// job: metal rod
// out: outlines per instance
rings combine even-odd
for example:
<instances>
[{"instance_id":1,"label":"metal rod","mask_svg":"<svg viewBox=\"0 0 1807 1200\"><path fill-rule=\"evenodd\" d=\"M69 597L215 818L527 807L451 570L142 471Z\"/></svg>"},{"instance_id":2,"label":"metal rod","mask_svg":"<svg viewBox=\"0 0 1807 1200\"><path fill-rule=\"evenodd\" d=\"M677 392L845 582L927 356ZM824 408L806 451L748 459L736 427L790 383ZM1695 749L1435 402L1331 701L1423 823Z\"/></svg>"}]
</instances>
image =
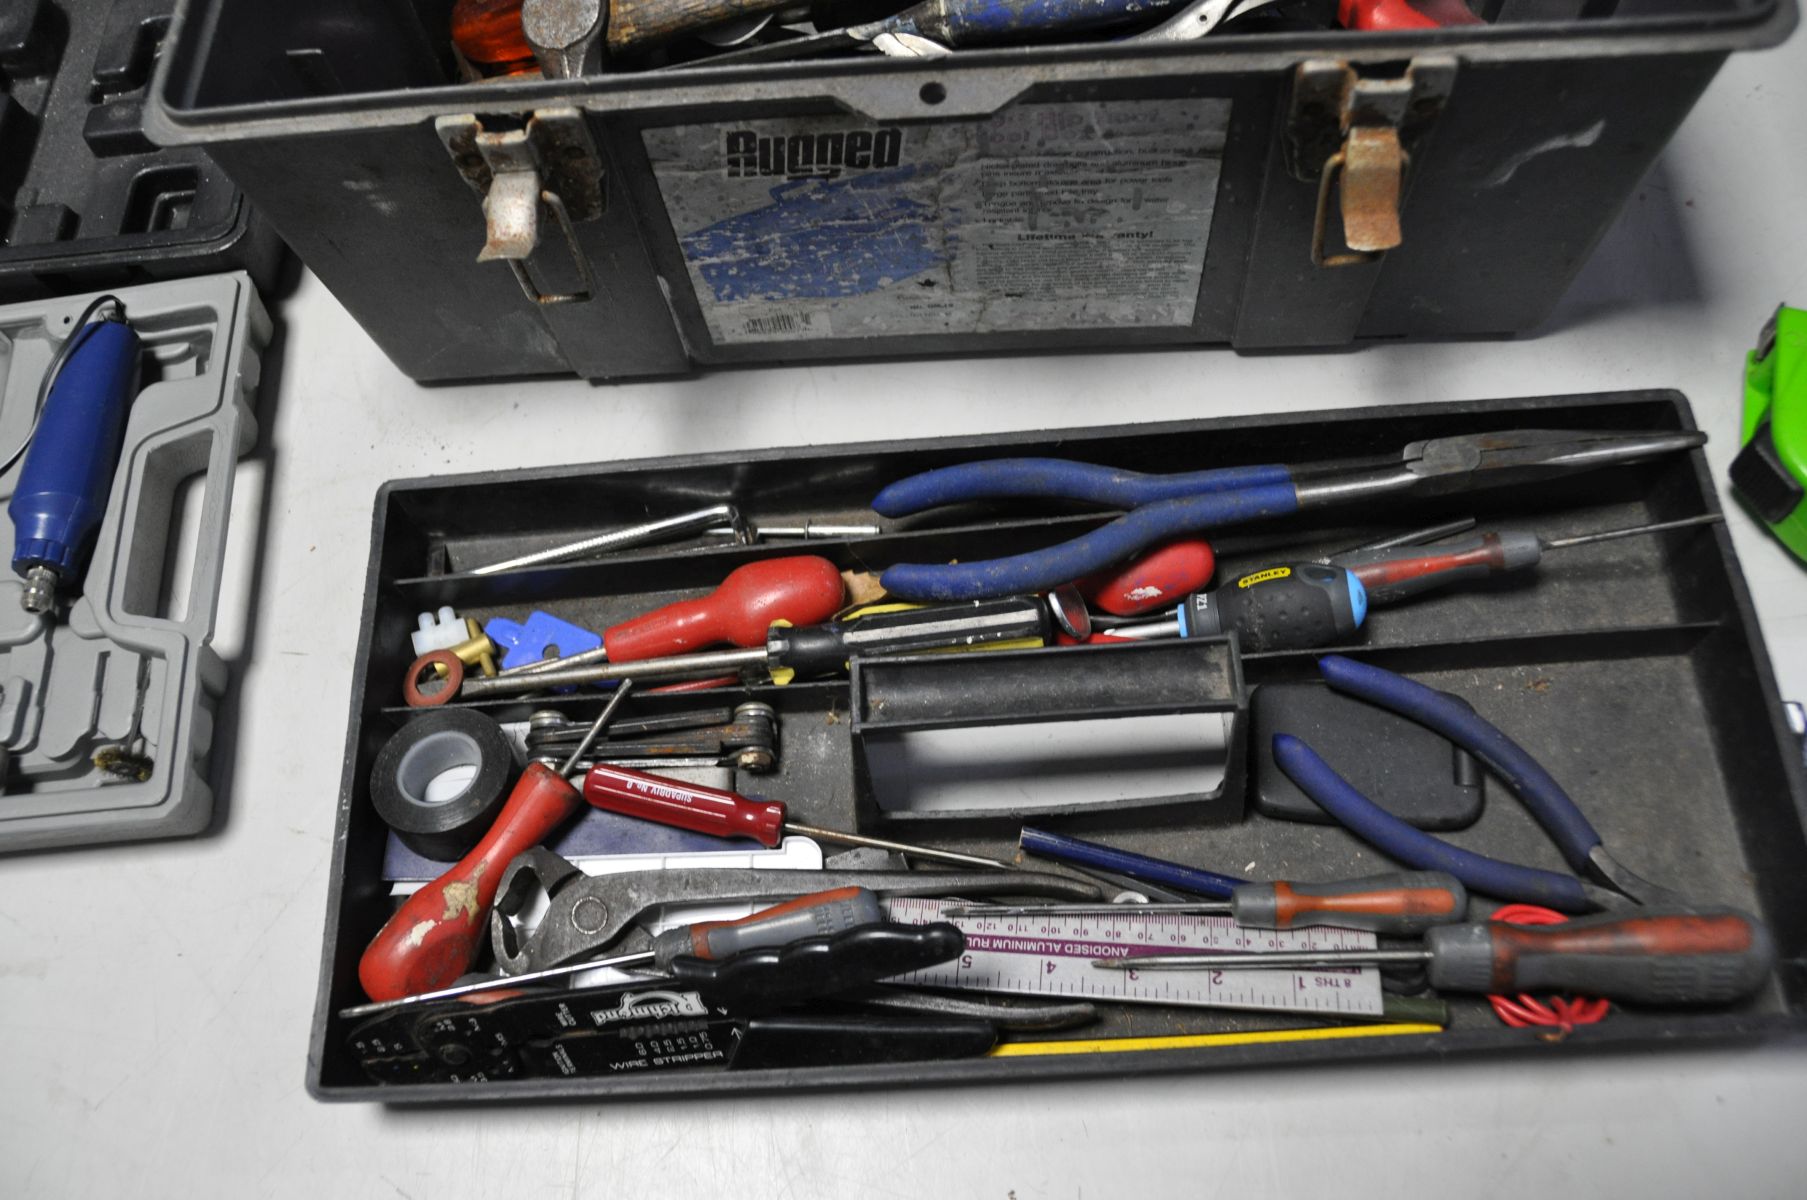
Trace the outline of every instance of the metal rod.
<instances>
[{"instance_id":1,"label":"metal rod","mask_svg":"<svg viewBox=\"0 0 1807 1200\"><path fill-rule=\"evenodd\" d=\"M737 509L733 505L721 504L683 514L608 532L475 568L469 574L484 575L561 561L606 551L625 549L640 545L671 539L684 534L702 532L727 522L731 531L742 526Z\"/></svg>"},{"instance_id":2,"label":"metal rod","mask_svg":"<svg viewBox=\"0 0 1807 1200\"><path fill-rule=\"evenodd\" d=\"M550 979L565 977L596 969L627 969L639 964L655 961L655 952L645 951L602 960L580 961L511 976L501 976L458 985L381 1002L372 1002L339 1009L338 1015L345 1020L492 990L511 988Z\"/></svg>"},{"instance_id":3,"label":"metal rod","mask_svg":"<svg viewBox=\"0 0 1807 1200\"><path fill-rule=\"evenodd\" d=\"M1332 558L1361 553L1375 553L1403 546L1427 543L1468 531L1476 526L1477 520L1471 516L1451 520L1441 524L1407 532L1337 552Z\"/></svg>"},{"instance_id":4,"label":"metal rod","mask_svg":"<svg viewBox=\"0 0 1807 1200\"><path fill-rule=\"evenodd\" d=\"M1394 963L1415 963L1429 961L1431 957L1429 950L1406 949L1402 950L1312 951L1288 951L1265 953L1156 955L1092 960L1095 967L1128 970L1153 969L1157 970L1209 968L1216 969L1246 969L1312 967L1337 968Z\"/></svg>"},{"instance_id":5,"label":"metal rod","mask_svg":"<svg viewBox=\"0 0 1807 1200\"><path fill-rule=\"evenodd\" d=\"M634 685L631 680L624 680L618 687L594 722L590 726L577 746L558 769L560 777L569 777L577 765L591 748Z\"/></svg>"},{"instance_id":6,"label":"metal rod","mask_svg":"<svg viewBox=\"0 0 1807 1200\"><path fill-rule=\"evenodd\" d=\"M838 524L807 522L802 525L753 525L748 528L754 540L769 538L816 540L878 536L882 531L876 524ZM705 531L711 535L729 536L735 532L728 527L717 527Z\"/></svg>"},{"instance_id":7,"label":"metal rod","mask_svg":"<svg viewBox=\"0 0 1807 1200\"><path fill-rule=\"evenodd\" d=\"M605 646L599 646L593 649L553 659L543 659L511 667L504 668L498 673L502 676L511 676L543 673L550 670L587 665L607 661L607 651Z\"/></svg>"},{"instance_id":8,"label":"metal rod","mask_svg":"<svg viewBox=\"0 0 1807 1200\"><path fill-rule=\"evenodd\" d=\"M1543 539L1542 545L1545 550L1569 547L1639 535L1710 524L1723 523L1723 514L1706 514L1667 522L1624 528L1558 539Z\"/></svg>"},{"instance_id":9,"label":"metal rod","mask_svg":"<svg viewBox=\"0 0 1807 1200\"><path fill-rule=\"evenodd\" d=\"M971 904L949 907L943 910L943 915L964 917L1081 916L1148 913L1193 914L1227 914L1233 911L1228 901L1201 901L1197 902L1156 902L1140 903L1128 902L1097 905L1074 904L1026 905L991 905Z\"/></svg>"},{"instance_id":10,"label":"metal rod","mask_svg":"<svg viewBox=\"0 0 1807 1200\"><path fill-rule=\"evenodd\" d=\"M1016 864L988 858L935 849L839 831L803 825L787 821L784 825L784 833L806 836L834 843L886 850L933 861L1011 871L1021 871L1026 869Z\"/></svg>"},{"instance_id":11,"label":"metal rod","mask_svg":"<svg viewBox=\"0 0 1807 1200\"><path fill-rule=\"evenodd\" d=\"M767 665L769 653L763 648L715 651L619 663L604 663L536 673L479 678L466 677L458 692L461 699L476 699L516 695L558 687L586 685L624 680L660 680L705 679L738 672L742 667Z\"/></svg>"}]
</instances>

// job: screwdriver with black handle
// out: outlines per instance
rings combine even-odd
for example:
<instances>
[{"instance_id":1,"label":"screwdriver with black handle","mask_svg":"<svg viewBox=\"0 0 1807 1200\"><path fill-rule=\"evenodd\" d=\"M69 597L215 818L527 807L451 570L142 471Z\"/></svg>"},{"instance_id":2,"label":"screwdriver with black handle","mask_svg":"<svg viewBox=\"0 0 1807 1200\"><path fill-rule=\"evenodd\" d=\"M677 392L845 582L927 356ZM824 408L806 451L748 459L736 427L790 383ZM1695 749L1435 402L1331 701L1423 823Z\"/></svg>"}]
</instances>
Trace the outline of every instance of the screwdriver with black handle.
<instances>
[{"instance_id":1,"label":"screwdriver with black handle","mask_svg":"<svg viewBox=\"0 0 1807 1200\"><path fill-rule=\"evenodd\" d=\"M951 604L887 608L857 618L798 628L781 622L770 627L763 647L715 651L619 663L602 663L509 676L464 679L457 694L461 700L475 700L555 688L627 680L712 678L750 668L764 670L775 685L844 671L852 657L973 649L1002 649L1046 644L1054 635L1053 614L1048 598L1026 595Z\"/></svg>"},{"instance_id":2,"label":"screwdriver with black handle","mask_svg":"<svg viewBox=\"0 0 1807 1200\"><path fill-rule=\"evenodd\" d=\"M390 1000L347 1007L339 1011L340 1018L352 1018L505 988L512 988L605 968L668 971L679 956L709 961L724 959L749 950L778 947L813 937L825 937L850 929L883 923L887 916L875 893L866 888L850 886L803 896L734 921L711 921L670 929L655 936L649 950L598 960L572 962L537 971L481 980Z\"/></svg>"},{"instance_id":3,"label":"screwdriver with black handle","mask_svg":"<svg viewBox=\"0 0 1807 1200\"><path fill-rule=\"evenodd\" d=\"M1152 913L1229 915L1241 926L1269 931L1329 926L1395 936L1415 936L1443 924L1459 922L1467 911L1467 892L1459 881L1444 872L1396 872L1343 881L1313 884L1282 881L1242 884L1234 888L1228 900L1115 905L957 905L944 909L944 917L1112 916Z\"/></svg>"},{"instance_id":4,"label":"screwdriver with black handle","mask_svg":"<svg viewBox=\"0 0 1807 1200\"><path fill-rule=\"evenodd\" d=\"M1236 631L1242 651L1252 652L1320 647L1346 641L1362 624L1371 606L1395 603L1441 587L1491 575L1524 570L1536 565L1545 551L1723 521L1718 513L1558 539L1545 538L1528 530L1502 530L1436 546L1411 545L1359 550L1333 556L1328 563L1289 563L1253 570L1215 589L1188 595L1169 618L1135 625L1114 627L1108 632L1115 638L1206 637Z\"/></svg>"},{"instance_id":5,"label":"screwdriver with black handle","mask_svg":"<svg viewBox=\"0 0 1807 1200\"><path fill-rule=\"evenodd\" d=\"M1430 985L1439 990L1469 993L1512 994L1550 990L1588 994L1626 1003L1679 1007L1729 1004L1751 996L1771 976L1776 956L1773 940L1761 921L1731 909L1647 909L1633 916L1603 915L1540 928L1485 921L1429 928L1420 948L1345 951L1159 955L1092 961L1096 968L1122 970L1330 968L1408 963L1425 963Z\"/></svg>"}]
</instances>

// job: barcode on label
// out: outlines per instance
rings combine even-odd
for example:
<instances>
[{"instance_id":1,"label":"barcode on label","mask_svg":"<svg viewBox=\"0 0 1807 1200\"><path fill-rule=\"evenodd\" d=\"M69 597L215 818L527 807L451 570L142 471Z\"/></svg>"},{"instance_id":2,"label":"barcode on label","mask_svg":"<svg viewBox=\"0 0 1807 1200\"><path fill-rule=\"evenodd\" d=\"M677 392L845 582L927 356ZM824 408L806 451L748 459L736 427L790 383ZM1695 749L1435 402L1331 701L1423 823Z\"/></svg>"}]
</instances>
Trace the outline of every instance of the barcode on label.
<instances>
[{"instance_id":1,"label":"barcode on label","mask_svg":"<svg viewBox=\"0 0 1807 1200\"><path fill-rule=\"evenodd\" d=\"M812 312L782 312L746 317L743 323L743 334L752 337L777 337L807 334L827 333L817 322L817 314Z\"/></svg>"}]
</instances>

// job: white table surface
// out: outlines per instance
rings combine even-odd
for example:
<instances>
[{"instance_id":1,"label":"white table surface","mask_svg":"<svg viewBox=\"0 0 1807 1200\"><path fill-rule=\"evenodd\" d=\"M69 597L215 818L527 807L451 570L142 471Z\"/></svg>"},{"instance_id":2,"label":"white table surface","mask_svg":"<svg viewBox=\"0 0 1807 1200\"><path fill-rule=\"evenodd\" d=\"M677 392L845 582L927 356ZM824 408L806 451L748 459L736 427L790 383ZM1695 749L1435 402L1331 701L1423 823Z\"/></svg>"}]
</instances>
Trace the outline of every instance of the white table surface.
<instances>
[{"instance_id":1,"label":"white table surface","mask_svg":"<svg viewBox=\"0 0 1807 1200\"><path fill-rule=\"evenodd\" d=\"M1807 36L1779 51L1733 57L1637 195L1546 332L1515 342L1374 346L1356 353L1245 358L1220 350L721 372L698 380L596 387L572 380L423 390L400 375L311 275L278 308L284 343L261 402L263 442L240 476L226 607L249 615L220 629L218 644L235 671L237 717L222 728L215 769L230 808L215 835L190 841L21 856L0 862L0 1196L542 1197L1107 1196L1510 1194L1801 1195L1807 1162L1807 1044L1531 1063L1522 1059L981 1088L424 1112L314 1102L302 1087L373 495L385 479L422 474L766 446L1449 399L1679 386L1692 398L1720 479L1736 449L1741 357L1778 299L1807 305ZM1807 573L1733 505L1730 524L1785 694L1807 698Z\"/></svg>"}]
</instances>

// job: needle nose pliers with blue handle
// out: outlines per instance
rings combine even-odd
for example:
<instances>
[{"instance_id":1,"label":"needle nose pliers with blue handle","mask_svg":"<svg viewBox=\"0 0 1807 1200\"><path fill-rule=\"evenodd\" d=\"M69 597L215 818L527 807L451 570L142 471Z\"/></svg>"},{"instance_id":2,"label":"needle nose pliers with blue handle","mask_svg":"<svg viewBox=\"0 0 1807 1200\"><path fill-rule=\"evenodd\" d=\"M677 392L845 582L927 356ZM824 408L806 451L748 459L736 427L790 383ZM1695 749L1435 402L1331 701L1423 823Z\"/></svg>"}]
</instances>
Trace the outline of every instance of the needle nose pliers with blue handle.
<instances>
[{"instance_id":1,"label":"needle nose pliers with blue handle","mask_svg":"<svg viewBox=\"0 0 1807 1200\"><path fill-rule=\"evenodd\" d=\"M1635 904L1679 902L1675 894L1636 876L1607 852L1600 835L1558 783L1529 753L1459 700L1391 672L1333 654L1319 659L1319 671L1332 688L1415 720L1467 750L1503 778L1550 835L1575 871L1592 877L1593 882L1562 873L1510 863L1464 850L1411 826L1381 808L1346 781L1307 744L1293 735L1276 734L1272 742L1275 762L1285 774L1341 824L1394 859L1417 869L1446 871L1474 891L1500 898L1539 904L1570 914L1629 907Z\"/></svg>"},{"instance_id":2,"label":"needle nose pliers with blue handle","mask_svg":"<svg viewBox=\"0 0 1807 1200\"><path fill-rule=\"evenodd\" d=\"M1536 483L1576 471L1642 460L1703 445L1706 435L1689 431L1650 434L1603 431L1519 430L1416 441L1395 455L1306 466L1266 465L1154 475L1059 459L1015 458L968 463L924 472L889 485L876 496L872 508L884 517L896 518L955 503L1004 498L1061 499L1129 510L1115 520L1059 545L1000 559L956 564L896 564L882 574L882 584L896 599L955 602L1050 590L1121 562L1160 543L1220 527L1395 494L1442 495L1474 488Z\"/></svg>"}]
</instances>

